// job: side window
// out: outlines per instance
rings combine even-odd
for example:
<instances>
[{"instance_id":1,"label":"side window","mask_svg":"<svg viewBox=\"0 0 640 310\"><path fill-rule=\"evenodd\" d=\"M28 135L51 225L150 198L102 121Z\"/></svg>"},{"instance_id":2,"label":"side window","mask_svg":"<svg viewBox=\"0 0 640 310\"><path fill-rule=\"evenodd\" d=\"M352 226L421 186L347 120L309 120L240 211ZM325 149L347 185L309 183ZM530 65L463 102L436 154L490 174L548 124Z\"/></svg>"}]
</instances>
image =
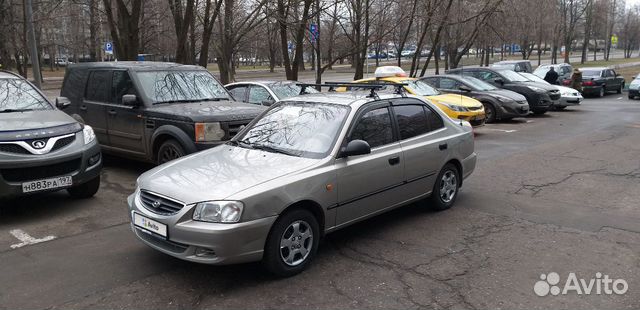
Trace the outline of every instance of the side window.
<instances>
[{"instance_id":1,"label":"side window","mask_svg":"<svg viewBox=\"0 0 640 310\"><path fill-rule=\"evenodd\" d=\"M393 142L393 132L391 118L388 108L385 107L372 110L366 113L359 119L350 136L350 140L354 140L359 139L368 142L372 148Z\"/></svg>"},{"instance_id":2,"label":"side window","mask_svg":"<svg viewBox=\"0 0 640 310\"><path fill-rule=\"evenodd\" d=\"M427 107L425 107L425 113L426 113L429 125L429 130L432 131L437 130L444 127L444 122L440 115L434 111Z\"/></svg>"},{"instance_id":3,"label":"side window","mask_svg":"<svg viewBox=\"0 0 640 310\"><path fill-rule=\"evenodd\" d=\"M429 123L423 106L419 105L403 105L393 107L398 123L401 139L406 139L426 133L429 131Z\"/></svg>"},{"instance_id":4,"label":"side window","mask_svg":"<svg viewBox=\"0 0 640 310\"><path fill-rule=\"evenodd\" d=\"M111 102L118 104L122 104L122 97L127 94L136 95L135 89L132 81L129 76L129 74L125 71L114 71L112 77L112 97Z\"/></svg>"},{"instance_id":5,"label":"side window","mask_svg":"<svg viewBox=\"0 0 640 310\"><path fill-rule=\"evenodd\" d=\"M235 100L242 101L244 102L246 99L246 97L245 97L248 87L246 86L237 86L234 88L229 90L230 94L231 93Z\"/></svg>"},{"instance_id":6,"label":"side window","mask_svg":"<svg viewBox=\"0 0 640 310\"><path fill-rule=\"evenodd\" d=\"M90 101L105 102L109 102L111 96L109 91L111 75L111 71L93 71L90 75L87 84L85 95L85 99Z\"/></svg>"},{"instance_id":7,"label":"side window","mask_svg":"<svg viewBox=\"0 0 640 310\"><path fill-rule=\"evenodd\" d=\"M451 79L447 78L443 78L441 79L440 80L440 88L444 89L448 89L455 90L459 89L460 84L458 81Z\"/></svg>"},{"instance_id":8,"label":"side window","mask_svg":"<svg viewBox=\"0 0 640 310\"><path fill-rule=\"evenodd\" d=\"M616 75L615 71L613 70L609 70L609 73L611 77L615 77Z\"/></svg>"},{"instance_id":9,"label":"side window","mask_svg":"<svg viewBox=\"0 0 640 310\"><path fill-rule=\"evenodd\" d=\"M440 79L438 78L433 77L429 78L426 78L421 80L436 88L440 88Z\"/></svg>"},{"instance_id":10,"label":"side window","mask_svg":"<svg viewBox=\"0 0 640 310\"><path fill-rule=\"evenodd\" d=\"M270 99L271 97L269 93L264 87L260 86L252 86L250 89L248 102L254 104L262 104L262 102Z\"/></svg>"},{"instance_id":11,"label":"side window","mask_svg":"<svg viewBox=\"0 0 640 310\"><path fill-rule=\"evenodd\" d=\"M497 75L492 72L486 71L480 71L482 72L478 72L477 77L482 80L489 81L493 82L494 79L498 77Z\"/></svg>"}]
</instances>

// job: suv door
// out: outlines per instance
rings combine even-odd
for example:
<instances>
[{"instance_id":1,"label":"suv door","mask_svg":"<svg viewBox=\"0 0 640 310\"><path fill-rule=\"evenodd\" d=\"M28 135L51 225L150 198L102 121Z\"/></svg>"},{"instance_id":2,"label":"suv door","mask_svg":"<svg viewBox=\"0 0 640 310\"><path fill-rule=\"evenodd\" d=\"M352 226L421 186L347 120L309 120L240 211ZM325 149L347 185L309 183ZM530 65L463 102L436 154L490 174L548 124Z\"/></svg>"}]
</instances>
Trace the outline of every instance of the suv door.
<instances>
[{"instance_id":1,"label":"suv door","mask_svg":"<svg viewBox=\"0 0 640 310\"><path fill-rule=\"evenodd\" d=\"M447 140L447 136L444 122L439 114L419 100L410 98L392 100L393 111L398 125L400 144L404 157L404 179L406 183L403 197L417 197L429 193L433 187L438 172L444 164L450 150Z\"/></svg>"},{"instance_id":2,"label":"suv door","mask_svg":"<svg viewBox=\"0 0 640 310\"><path fill-rule=\"evenodd\" d=\"M128 153L136 153L140 155L146 154L147 144L144 138L144 118L141 111L142 105L140 101L138 106L127 106L122 104L122 97L127 94L139 96L127 71L123 70L114 70L112 76L110 96L110 103L106 105L107 113L107 128L110 141L110 146L121 150Z\"/></svg>"},{"instance_id":3,"label":"suv door","mask_svg":"<svg viewBox=\"0 0 640 310\"><path fill-rule=\"evenodd\" d=\"M344 147L349 141L357 139L367 141L371 147L371 154L341 158L336 160L338 187L338 205L336 215L336 225L342 225L363 218L398 203L404 199L402 186L404 177L404 165L402 152L393 123L389 102L374 102L358 112L343 144Z\"/></svg>"},{"instance_id":4,"label":"suv door","mask_svg":"<svg viewBox=\"0 0 640 310\"><path fill-rule=\"evenodd\" d=\"M100 144L109 146L110 142L107 132L107 123L106 108L105 104L108 104L110 99L111 71L105 70L96 70L90 72L86 85L82 101L77 110L78 115L83 119L85 124L90 125L93 129Z\"/></svg>"}]
</instances>

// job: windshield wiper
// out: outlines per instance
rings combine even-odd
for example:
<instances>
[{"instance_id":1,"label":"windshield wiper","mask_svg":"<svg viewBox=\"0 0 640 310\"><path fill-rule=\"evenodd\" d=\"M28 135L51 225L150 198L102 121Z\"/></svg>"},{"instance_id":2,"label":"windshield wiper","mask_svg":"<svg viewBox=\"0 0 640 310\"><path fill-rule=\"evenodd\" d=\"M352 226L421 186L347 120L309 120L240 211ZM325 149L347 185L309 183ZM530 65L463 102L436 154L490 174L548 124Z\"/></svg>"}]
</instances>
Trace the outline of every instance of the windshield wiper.
<instances>
[{"instance_id":1,"label":"windshield wiper","mask_svg":"<svg viewBox=\"0 0 640 310\"><path fill-rule=\"evenodd\" d=\"M35 109L2 109L4 110L0 110L0 113L4 113L19 112L32 111Z\"/></svg>"},{"instance_id":2,"label":"windshield wiper","mask_svg":"<svg viewBox=\"0 0 640 310\"><path fill-rule=\"evenodd\" d=\"M226 143L233 146L243 147L242 148L254 149L254 148L251 144L244 142L232 140L231 140Z\"/></svg>"},{"instance_id":3,"label":"windshield wiper","mask_svg":"<svg viewBox=\"0 0 640 310\"><path fill-rule=\"evenodd\" d=\"M278 153L296 157L300 157L300 155L292 152L266 145L262 144L251 144L252 148L262 150L269 152Z\"/></svg>"}]
</instances>

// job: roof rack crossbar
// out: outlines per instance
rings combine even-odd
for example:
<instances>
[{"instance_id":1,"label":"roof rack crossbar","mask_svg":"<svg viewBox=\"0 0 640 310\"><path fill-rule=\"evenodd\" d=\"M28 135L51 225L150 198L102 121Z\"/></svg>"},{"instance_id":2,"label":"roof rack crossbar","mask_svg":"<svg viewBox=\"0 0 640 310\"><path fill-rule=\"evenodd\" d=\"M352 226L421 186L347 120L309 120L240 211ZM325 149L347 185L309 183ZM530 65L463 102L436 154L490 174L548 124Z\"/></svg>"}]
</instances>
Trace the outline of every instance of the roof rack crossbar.
<instances>
[{"instance_id":1,"label":"roof rack crossbar","mask_svg":"<svg viewBox=\"0 0 640 310\"><path fill-rule=\"evenodd\" d=\"M328 91L335 91L336 87L356 88L364 90L370 90L370 94L367 96L376 99L380 99L376 91L385 87L390 86L395 88L395 93L401 95L402 97L406 97L406 92L404 86L409 85L405 83L355 83L333 82L325 82L324 84L302 83L296 84L301 87L300 95L307 94L306 89L308 87L329 87Z\"/></svg>"}]
</instances>

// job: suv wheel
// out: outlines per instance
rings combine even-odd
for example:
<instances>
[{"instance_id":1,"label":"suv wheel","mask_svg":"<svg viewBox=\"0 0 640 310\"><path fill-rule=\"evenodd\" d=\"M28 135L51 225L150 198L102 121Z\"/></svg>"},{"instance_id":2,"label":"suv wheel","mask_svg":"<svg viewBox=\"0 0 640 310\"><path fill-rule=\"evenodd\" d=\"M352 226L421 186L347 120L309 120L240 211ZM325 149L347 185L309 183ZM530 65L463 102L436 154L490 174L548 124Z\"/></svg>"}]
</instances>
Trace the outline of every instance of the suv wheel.
<instances>
[{"instance_id":1,"label":"suv wheel","mask_svg":"<svg viewBox=\"0 0 640 310\"><path fill-rule=\"evenodd\" d=\"M263 263L268 271L280 277L288 277L299 273L307 267L315 256L318 247L320 234L318 222L311 212L303 209L296 209L281 216L274 224L267 240L264 253Z\"/></svg>"},{"instance_id":2,"label":"suv wheel","mask_svg":"<svg viewBox=\"0 0 640 310\"><path fill-rule=\"evenodd\" d=\"M72 198L80 199L84 199L89 198L95 195L99 189L100 185L100 176L98 176L93 179L87 182L67 189L67 191Z\"/></svg>"},{"instance_id":3,"label":"suv wheel","mask_svg":"<svg viewBox=\"0 0 640 310\"><path fill-rule=\"evenodd\" d=\"M618 90L617 89L617 94L621 94L623 91L624 87L624 83L621 83L621 84Z\"/></svg>"},{"instance_id":4,"label":"suv wheel","mask_svg":"<svg viewBox=\"0 0 640 310\"><path fill-rule=\"evenodd\" d=\"M158 150L157 156L157 163L160 165L183 156L185 155L184 149L180 143L173 139L169 139L161 144Z\"/></svg>"},{"instance_id":5,"label":"suv wheel","mask_svg":"<svg viewBox=\"0 0 640 310\"><path fill-rule=\"evenodd\" d=\"M431 206L433 210L440 211L445 210L451 207L455 202L460 186L460 174L456 166L448 162L442 169L438 175L435 183L431 197Z\"/></svg>"}]
</instances>

